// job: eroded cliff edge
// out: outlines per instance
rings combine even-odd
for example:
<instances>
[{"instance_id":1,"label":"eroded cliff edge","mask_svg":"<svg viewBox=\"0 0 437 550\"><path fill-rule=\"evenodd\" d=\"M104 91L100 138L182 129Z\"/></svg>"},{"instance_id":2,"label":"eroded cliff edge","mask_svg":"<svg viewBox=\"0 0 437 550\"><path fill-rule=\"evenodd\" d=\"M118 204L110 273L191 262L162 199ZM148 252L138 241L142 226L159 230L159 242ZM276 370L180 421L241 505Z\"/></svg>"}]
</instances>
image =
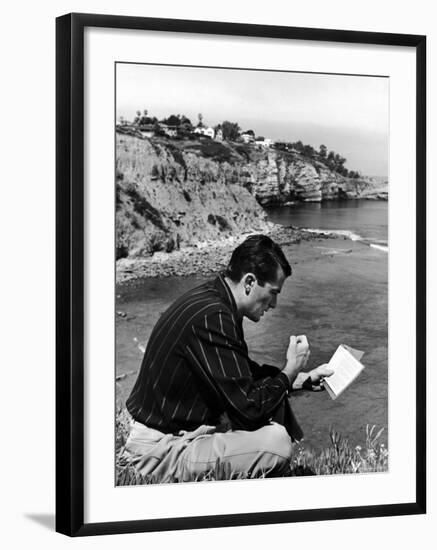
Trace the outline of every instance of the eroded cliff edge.
<instances>
[{"instance_id":1,"label":"eroded cliff edge","mask_svg":"<svg viewBox=\"0 0 437 550\"><path fill-rule=\"evenodd\" d=\"M299 153L270 149L262 150L252 145L213 141L205 138L196 140L177 140L161 137L146 139L117 132L116 137L116 238L117 258L140 258L149 257L156 252L170 252L186 246L196 245L257 231L270 231L271 227L262 206L300 201L318 201L334 199L369 198L387 198L387 182L377 179L363 179L347 178L330 170L321 161L304 157Z\"/></svg>"}]
</instances>

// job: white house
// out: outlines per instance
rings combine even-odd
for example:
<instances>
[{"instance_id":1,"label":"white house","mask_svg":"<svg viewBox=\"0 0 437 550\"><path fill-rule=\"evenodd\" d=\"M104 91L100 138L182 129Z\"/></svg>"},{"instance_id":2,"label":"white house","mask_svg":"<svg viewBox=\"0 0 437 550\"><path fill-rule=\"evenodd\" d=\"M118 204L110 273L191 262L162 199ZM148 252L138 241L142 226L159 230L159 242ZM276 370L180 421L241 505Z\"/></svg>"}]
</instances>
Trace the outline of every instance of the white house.
<instances>
[{"instance_id":1,"label":"white house","mask_svg":"<svg viewBox=\"0 0 437 550\"><path fill-rule=\"evenodd\" d=\"M165 134L169 137L176 137L177 135L177 126L173 126L165 124L160 124L161 127Z\"/></svg>"},{"instance_id":2,"label":"white house","mask_svg":"<svg viewBox=\"0 0 437 550\"><path fill-rule=\"evenodd\" d=\"M201 127L199 126L194 129L194 133L207 136L213 139L215 134L214 129L210 127Z\"/></svg>"},{"instance_id":3,"label":"white house","mask_svg":"<svg viewBox=\"0 0 437 550\"><path fill-rule=\"evenodd\" d=\"M248 133L244 133L240 136L244 142L245 143L251 143L255 141L254 137L252 134Z\"/></svg>"},{"instance_id":4,"label":"white house","mask_svg":"<svg viewBox=\"0 0 437 550\"><path fill-rule=\"evenodd\" d=\"M150 138L154 136L155 134L154 126L150 124L148 125L143 125L139 127L139 131L141 132L142 136L146 138Z\"/></svg>"},{"instance_id":5,"label":"white house","mask_svg":"<svg viewBox=\"0 0 437 550\"><path fill-rule=\"evenodd\" d=\"M271 147L273 143L273 140L269 138L265 138L261 140L255 140L255 144L258 146L266 149Z\"/></svg>"}]
</instances>

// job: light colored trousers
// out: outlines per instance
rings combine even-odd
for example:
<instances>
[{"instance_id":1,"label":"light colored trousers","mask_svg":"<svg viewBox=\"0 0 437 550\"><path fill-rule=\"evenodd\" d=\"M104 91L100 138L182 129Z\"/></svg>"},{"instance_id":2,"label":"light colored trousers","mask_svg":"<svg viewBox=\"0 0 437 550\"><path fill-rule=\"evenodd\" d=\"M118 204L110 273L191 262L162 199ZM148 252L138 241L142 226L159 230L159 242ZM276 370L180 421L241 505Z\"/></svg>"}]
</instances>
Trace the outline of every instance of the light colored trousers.
<instances>
[{"instance_id":1,"label":"light colored trousers","mask_svg":"<svg viewBox=\"0 0 437 550\"><path fill-rule=\"evenodd\" d=\"M273 422L253 432L239 430L223 432L216 432L216 427L203 425L192 432L181 432L181 435L165 434L132 420L130 433L125 446L125 455L141 475L153 477L155 482L193 481L215 470L218 459L235 478L241 476L254 478L263 475L269 476L278 475L287 471L290 465L292 450L291 439L283 426Z\"/></svg>"}]
</instances>

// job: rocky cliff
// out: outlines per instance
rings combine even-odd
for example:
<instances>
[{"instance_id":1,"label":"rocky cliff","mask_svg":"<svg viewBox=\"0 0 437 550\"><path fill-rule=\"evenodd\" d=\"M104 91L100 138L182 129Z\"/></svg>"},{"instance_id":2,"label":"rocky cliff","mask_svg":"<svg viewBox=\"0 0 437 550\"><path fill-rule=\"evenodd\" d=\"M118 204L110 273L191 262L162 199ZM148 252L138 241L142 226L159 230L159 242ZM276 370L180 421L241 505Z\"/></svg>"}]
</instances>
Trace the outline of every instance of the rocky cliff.
<instances>
[{"instance_id":1,"label":"rocky cliff","mask_svg":"<svg viewBox=\"0 0 437 550\"><path fill-rule=\"evenodd\" d=\"M263 231L267 229L266 214L252 193L238 182L234 164L238 159L231 150L224 147L215 148L220 155L220 160L214 157L215 152L208 148L203 151L201 142L185 143L183 148L175 146L172 140L160 139L155 140L141 139L128 135L117 134L116 153L116 234L117 258L146 256L158 251L171 251L180 247L252 231Z\"/></svg>"},{"instance_id":2,"label":"rocky cliff","mask_svg":"<svg viewBox=\"0 0 437 550\"><path fill-rule=\"evenodd\" d=\"M251 189L260 204L264 205L283 204L302 201L307 202L320 202L326 200L341 200L367 198L380 199L387 199L388 182L380 178L348 178L330 170L322 162L304 157L300 154L269 149L261 154L252 154L251 158L247 164L242 182Z\"/></svg>"},{"instance_id":3,"label":"rocky cliff","mask_svg":"<svg viewBox=\"0 0 437 550\"><path fill-rule=\"evenodd\" d=\"M116 229L117 257L143 257L158 251L171 251L182 246L199 244L234 235L269 229L266 215L261 205L284 204L296 201L314 201L355 198L387 198L387 184L382 181L346 178L329 170L319 161L303 157L299 154L272 149L262 150L250 145L221 143L205 138L194 140L176 140L165 138L142 139L138 136L116 133Z\"/></svg>"}]
</instances>

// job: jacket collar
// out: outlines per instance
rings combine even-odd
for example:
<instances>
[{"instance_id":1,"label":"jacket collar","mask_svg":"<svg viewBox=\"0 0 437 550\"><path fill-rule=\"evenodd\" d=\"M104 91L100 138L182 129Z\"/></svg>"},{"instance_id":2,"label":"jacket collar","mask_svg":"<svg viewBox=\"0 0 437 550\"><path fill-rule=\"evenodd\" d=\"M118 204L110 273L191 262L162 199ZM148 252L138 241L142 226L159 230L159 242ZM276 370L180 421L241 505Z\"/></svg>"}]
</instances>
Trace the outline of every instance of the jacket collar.
<instances>
[{"instance_id":1,"label":"jacket collar","mask_svg":"<svg viewBox=\"0 0 437 550\"><path fill-rule=\"evenodd\" d=\"M214 284L220 295L224 303L229 306L233 313L235 313L238 319L239 316L235 300L233 295L228 285L225 280L224 273L220 273L214 282Z\"/></svg>"}]
</instances>

